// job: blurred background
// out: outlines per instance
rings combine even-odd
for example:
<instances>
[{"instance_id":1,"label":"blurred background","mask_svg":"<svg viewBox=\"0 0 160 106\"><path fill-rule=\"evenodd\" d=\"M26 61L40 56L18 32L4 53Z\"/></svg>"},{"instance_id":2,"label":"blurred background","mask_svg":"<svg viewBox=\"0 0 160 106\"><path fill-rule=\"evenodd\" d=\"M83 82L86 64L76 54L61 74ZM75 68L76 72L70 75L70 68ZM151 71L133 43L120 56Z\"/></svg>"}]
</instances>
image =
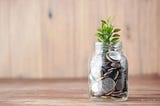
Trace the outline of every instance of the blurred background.
<instances>
[{"instance_id":1,"label":"blurred background","mask_svg":"<svg viewBox=\"0 0 160 106\"><path fill-rule=\"evenodd\" d=\"M121 40L123 43L123 50L128 58L129 64L129 75L152 75L150 74L160 75L160 20L160 0L0 0L0 78L64 78L83 77L87 77L88 71L89 58L92 56L94 49L94 43L96 40L95 34L97 28L100 24L100 19L105 19L109 16L115 17L114 24L118 27L122 29L121 33Z\"/></svg>"}]
</instances>

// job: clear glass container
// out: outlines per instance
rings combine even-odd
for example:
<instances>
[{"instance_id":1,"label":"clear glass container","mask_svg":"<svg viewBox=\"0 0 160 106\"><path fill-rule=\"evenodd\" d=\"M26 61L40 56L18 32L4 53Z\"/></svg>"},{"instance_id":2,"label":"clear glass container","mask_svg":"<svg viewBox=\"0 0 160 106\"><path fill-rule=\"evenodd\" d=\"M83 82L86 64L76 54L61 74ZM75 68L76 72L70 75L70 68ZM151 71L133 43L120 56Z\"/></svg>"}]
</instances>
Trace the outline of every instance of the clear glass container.
<instances>
[{"instance_id":1,"label":"clear glass container","mask_svg":"<svg viewBox=\"0 0 160 106\"><path fill-rule=\"evenodd\" d=\"M122 51L122 44L123 43L119 42L115 44L107 45L101 42L96 42L95 45L95 50L94 54L91 59L90 64L90 70L88 78L89 80L89 94L91 99L100 100L112 100L123 101L127 100L128 96L128 64L127 59L124 55Z\"/></svg>"}]
</instances>

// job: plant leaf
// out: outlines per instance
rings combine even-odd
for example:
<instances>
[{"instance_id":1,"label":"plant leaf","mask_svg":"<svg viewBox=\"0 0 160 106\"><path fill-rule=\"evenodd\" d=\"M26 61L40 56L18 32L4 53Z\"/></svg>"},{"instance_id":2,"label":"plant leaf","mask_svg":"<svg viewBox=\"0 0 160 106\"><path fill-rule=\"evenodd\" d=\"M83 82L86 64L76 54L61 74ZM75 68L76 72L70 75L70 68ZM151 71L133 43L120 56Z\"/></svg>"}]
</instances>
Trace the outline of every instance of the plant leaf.
<instances>
[{"instance_id":1,"label":"plant leaf","mask_svg":"<svg viewBox=\"0 0 160 106\"><path fill-rule=\"evenodd\" d=\"M118 32L122 29L117 28L112 31L114 32Z\"/></svg>"},{"instance_id":2,"label":"plant leaf","mask_svg":"<svg viewBox=\"0 0 160 106\"><path fill-rule=\"evenodd\" d=\"M108 28L105 26L103 26L102 32L105 33L106 33Z\"/></svg>"},{"instance_id":3,"label":"plant leaf","mask_svg":"<svg viewBox=\"0 0 160 106\"><path fill-rule=\"evenodd\" d=\"M97 38L98 41L103 42L104 41L101 36Z\"/></svg>"},{"instance_id":4,"label":"plant leaf","mask_svg":"<svg viewBox=\"0 0 160 106\"><path fill-rule=\"evenodd\" d=\"M100 38L97 38L98 42L102 42Z\"/></svg>"},{"instance_id":5,"label":"plant leaf","mask_svg":"<svg viewBox=\"0 0 160 106\"><path fill-rule=\"evenodd\" d=\"M102 33L102 31L103 33L102 28L99 28L96 30Z\"/></svg>"},{"instance_id":6,"label":"plant leaf","mask_svg":"<svg viewBox=\"0 0 160 106\"><path fill-rule=\"evenodd\" d=\"M104 41L105 43L109 43L109 39L107 37Z\"/></svg>"},{"instance_id":7,"label":"plant leaf","mask_svg":"<svg viewBox=\"0 0 160 106\"><path fill-rule=\"evenodd\" d=\"M105 20L101 20L102 24L106 24L106 21Z\"/></svg>"},{"instance_id":8,"label":"plant leaf","mask_svg":"<svg viewBox=\"0 0 160 106\"><path fill-rule=\"evenodd\" d=\"M97 33L96 36L99 37L103 36L103 34L99 33Z\"/></svg>"},{"instance_id":9,"label":"plant leaf","mask_svg":"<svg viewBox=\"0 0 160 106\"><path fill-rule=\"evenodd\" d=\"M113 38L112 37L111 42L116 42L120 39L118 38Z\"/></svg>"},{"instance_id":10,"label":"plant leaf","mask_svg":"<svg viewBox=\"0 0 160 106\"><path fill-rule=\"evenodd\" d=\"M110 26L108 29L108 33L112 34L111 33L113 29L113 26Z\"/></svg>"},{"instance_id":11,"label":"plant leaf","mask_svg":"<svg viewBox=\"0 0 160 106\"><path fill-rule=\"evenodd\" d=\"M120 35L119 34L116 34L112 35L112 37L120 37Z\"/></svg>"}]
</instances>

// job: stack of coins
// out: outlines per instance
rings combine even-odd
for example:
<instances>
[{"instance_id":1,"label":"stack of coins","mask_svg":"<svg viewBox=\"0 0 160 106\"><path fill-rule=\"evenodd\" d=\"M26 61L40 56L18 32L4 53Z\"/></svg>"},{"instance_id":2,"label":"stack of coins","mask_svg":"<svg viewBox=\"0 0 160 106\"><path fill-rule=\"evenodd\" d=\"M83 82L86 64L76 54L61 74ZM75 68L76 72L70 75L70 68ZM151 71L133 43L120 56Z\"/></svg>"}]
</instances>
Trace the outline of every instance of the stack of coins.
<instances>
[{"instance_id":1,"label":"stack of coins","mask_svg":"<svg viewBox=\"0 0 160 106\"><path fill-rule=\"evenodd\" d=\"M115 97L116 95L116 97L120 96L123 91L123 90L125 87L125 76L126 78L124 71L122 71L121 58L121 54L118 52L114 51L110 51L106 53L107 54L100 59L101 63L100 62L96 61L96 65L93 65L92 70L91 68L91 73L89 77L89 78L91 81L91 86L92 94L95 96L100 96L105 95ZM100 64L97 65L97 63L100 63Z\"/></svg>"}]
</instances>

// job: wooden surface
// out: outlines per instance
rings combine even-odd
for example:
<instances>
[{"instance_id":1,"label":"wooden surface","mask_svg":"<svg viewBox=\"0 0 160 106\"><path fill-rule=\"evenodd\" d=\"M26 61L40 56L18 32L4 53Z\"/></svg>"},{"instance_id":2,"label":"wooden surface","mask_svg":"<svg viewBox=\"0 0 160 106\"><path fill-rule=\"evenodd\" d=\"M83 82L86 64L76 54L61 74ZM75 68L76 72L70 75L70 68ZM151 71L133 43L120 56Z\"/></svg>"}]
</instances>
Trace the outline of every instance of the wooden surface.
<instances>
[{"instance_id":1,"label":"wooden surface","mask_svg":"<svg viewBox=\"0 0 160 106\"><path fill-rule=\"evenodd\" d=\"M121 39L123 43L123 52L127 55L129 62L129 74L160 74L160 47L159 49L160 41L160 29L159 31L160 25L160 0L91 0L0 0L0 78L51 78L82 77L86 77L88 72L88 62L93 52L95 37L96 30L99 25L101 18L105 19L109 16L115 16L115 25L122 29L121 35Z\"/></svg>"},{"instance_id":2,"label":"wooden surface","mask_svg":"<svg viewBox=\"0 0 160 106\"><path fill-rule=\"evenodd\" d=\"M160 104L160 77L156 76L136 76L132 77L129 77L129 98L127 101L123 102L110 102L112 101L104 102L100 102L92 101L88 99L88 94L87 90L88 90L87 80L85 79L53 79L39 80L11 79L6 79L0 80L0 106L159 106Z\"/></svg>"}]
</instances>

